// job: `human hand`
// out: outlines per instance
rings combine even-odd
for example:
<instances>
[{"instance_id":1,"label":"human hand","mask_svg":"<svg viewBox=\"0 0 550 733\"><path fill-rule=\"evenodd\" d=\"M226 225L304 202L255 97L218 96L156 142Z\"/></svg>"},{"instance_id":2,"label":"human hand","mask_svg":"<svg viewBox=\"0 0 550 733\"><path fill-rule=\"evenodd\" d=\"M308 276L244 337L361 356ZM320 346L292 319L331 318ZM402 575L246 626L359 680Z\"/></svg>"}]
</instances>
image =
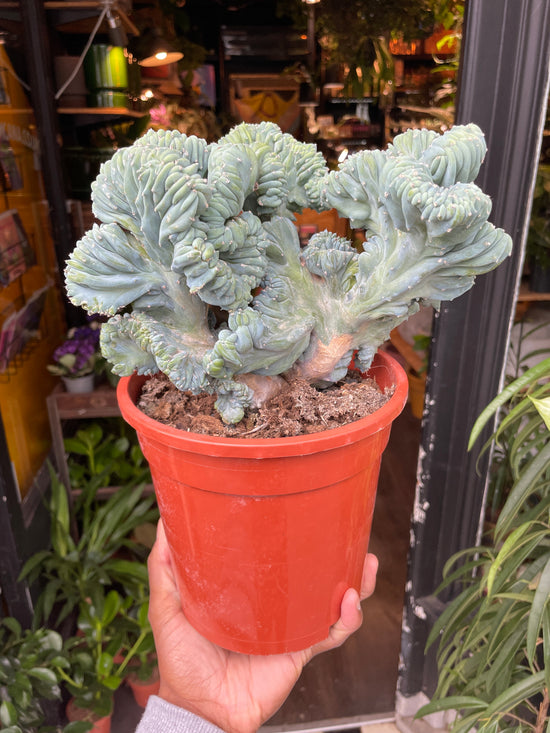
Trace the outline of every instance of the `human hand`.
<instances>
[{"instance_id":1,"label":"human hand","mask_svg":"<svg viewBox=\"0 0 550 733\"><path fill-rule=\"evenodd\" d=\"M249 656L225 650L204 638L191 626L182 609L162 521L159 521L156 541L149 558L150 599L149 616L155 640L160 674L160 697L209 721L228 733L253 733L278 710L296 683L305 665L313 656L340 646L363 623L359 595L353 588L348 589L343 597L340 618L331 628L327 639L305 650L284 654L264 656ZM367 554L363 572L361 599L366 598L374 592L378 562L374 555Z\"/></svg>"}]
</instances>

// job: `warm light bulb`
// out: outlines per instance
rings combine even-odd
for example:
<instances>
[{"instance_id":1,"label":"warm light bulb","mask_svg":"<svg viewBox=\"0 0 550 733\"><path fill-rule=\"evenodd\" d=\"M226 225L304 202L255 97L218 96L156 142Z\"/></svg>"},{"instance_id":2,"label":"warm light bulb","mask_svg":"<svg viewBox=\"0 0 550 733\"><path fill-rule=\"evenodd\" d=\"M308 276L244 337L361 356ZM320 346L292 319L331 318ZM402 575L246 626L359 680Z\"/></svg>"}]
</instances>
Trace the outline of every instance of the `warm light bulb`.
<instances>
[{"instance_id":1,"label":"warm light bulb","mask_svg":"<svg viewBox=\"0 0 550 733\"><path fill-rule=\"evenodd\" d=\"M167 57L167 52L159 52L155 54L155 58L156 58L159 60L165 60Z\"/></svg>"},{"instance_id":2,"label":"warm light bulb","mask_svg":"<svg viewBox=\"0 0 550 733\"><path fill-rule=\"evenodd\" d=\"M349 152L347 148L343 148L338 157L338 163L342 163L347 159L348 155Z\"/></svg>"}]
</instances>

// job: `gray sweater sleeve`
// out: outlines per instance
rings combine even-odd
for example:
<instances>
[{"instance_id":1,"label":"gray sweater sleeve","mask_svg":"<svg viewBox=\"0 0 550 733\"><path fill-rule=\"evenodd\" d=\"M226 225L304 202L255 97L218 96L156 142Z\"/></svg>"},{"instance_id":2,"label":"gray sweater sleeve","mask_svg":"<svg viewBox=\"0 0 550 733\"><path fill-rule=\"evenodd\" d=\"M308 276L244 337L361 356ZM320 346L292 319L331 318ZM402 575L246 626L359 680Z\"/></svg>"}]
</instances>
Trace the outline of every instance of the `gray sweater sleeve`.
<instances>
[{"instance_id":1,"label":"gray sweater sleeve","mask_svg":"<svg viewBox=\"0 0 550 733\"><path fill-rule=\"evenodd\" d=\"M149 698L146 707L135 733L224 733L221 729L202 718L164 700L152 694Z\"/></svg>"}]
</instances>

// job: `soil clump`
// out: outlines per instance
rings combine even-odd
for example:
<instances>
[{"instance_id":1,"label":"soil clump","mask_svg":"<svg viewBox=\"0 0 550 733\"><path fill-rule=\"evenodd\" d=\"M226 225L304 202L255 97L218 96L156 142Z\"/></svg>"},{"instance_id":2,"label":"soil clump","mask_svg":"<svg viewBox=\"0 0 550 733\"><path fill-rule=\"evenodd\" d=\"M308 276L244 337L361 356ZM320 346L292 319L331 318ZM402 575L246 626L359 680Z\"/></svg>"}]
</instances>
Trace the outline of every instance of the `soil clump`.
<instances>
[{"instance_id":1,"label":"soil clump","mask_svg":"<svg viewBox=\"0 0 550 733\"><path fill-rule=\"evenodd\" d=\"M263 438L286 437L308 434L339 427L373 413L387 402L393 393L393 389L382 391L372 378L363 379L358 373L350 371L344 380L325 389L317 389L305 380L298 379L288 382L286 388L257 409L247 409L244 418L237 425L225 425L214 407L216 396L203 393L197 395L180 391L163 375L155 375L144 384L138 406L149 417L172 427L195 433L236 438Z\"/></svg>"}]
</instances>

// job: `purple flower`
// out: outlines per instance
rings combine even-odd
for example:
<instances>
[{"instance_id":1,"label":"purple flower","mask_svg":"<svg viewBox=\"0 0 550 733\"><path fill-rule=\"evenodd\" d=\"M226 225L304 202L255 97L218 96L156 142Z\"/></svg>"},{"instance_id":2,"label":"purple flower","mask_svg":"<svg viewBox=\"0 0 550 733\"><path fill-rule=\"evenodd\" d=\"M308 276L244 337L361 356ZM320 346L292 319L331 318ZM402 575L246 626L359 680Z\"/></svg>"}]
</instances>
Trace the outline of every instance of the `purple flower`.
<instances>
[{"instance_id":1,"label":"purple flower","mask_svg":"<svg viewBox=\"0 0 550 733\"><path fill-rule=\"evenodd\" d=\"M95 363L99 354L100 324L93 320L89 325L73 328L68 331L67 338L53 353L54 364L48 366L48 370L52 373L63 376L80 376L93 372Z\"/></svg>"}]
</instances>

